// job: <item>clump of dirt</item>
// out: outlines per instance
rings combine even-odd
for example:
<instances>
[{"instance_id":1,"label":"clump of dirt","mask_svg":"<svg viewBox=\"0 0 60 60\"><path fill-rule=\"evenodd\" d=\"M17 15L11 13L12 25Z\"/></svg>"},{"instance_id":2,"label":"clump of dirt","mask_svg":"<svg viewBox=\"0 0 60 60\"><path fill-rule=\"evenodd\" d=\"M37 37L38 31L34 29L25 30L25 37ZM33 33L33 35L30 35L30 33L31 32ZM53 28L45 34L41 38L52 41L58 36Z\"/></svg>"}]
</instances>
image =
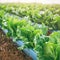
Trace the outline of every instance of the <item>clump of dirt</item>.
<instances>
[{"instance_id":1,"label":"clump of dirt","mask_svg":"<svg viewBox=\"0 0 60 60\"><path fill-rule=\"evenodd\" d=\"M8 38L2 30L1 28L0 30L0 60L32 60L31 57L27 56L24 52L17 49L17 45L14 43L13 43L12 39Z\"/></svg>"}]
</instances>

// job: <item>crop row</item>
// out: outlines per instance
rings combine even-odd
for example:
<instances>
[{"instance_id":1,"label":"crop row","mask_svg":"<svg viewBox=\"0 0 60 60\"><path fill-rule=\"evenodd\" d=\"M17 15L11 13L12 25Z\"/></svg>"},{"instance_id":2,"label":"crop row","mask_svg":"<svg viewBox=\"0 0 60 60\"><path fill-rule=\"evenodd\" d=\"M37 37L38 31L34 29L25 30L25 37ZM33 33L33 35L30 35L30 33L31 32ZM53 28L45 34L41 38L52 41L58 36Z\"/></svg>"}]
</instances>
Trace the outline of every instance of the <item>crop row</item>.
<instances>
[{"instance_id":1,"label":"crop row","mask_svg":"<svg viewBox=\"0 0 60 60\"><path fill-rule=\"evenodd\" d=\"M60 26L60 10L59 5L53 5L55 6L48 5L50 6L46 5L42 5L38 4L39 5L33 4L31 5L27 4L29 5L23 4L17 4L19 5L13 4L1 4L0 7L0 27L3 29L7 36L8 36L13 39L13 42L15 42L19 40L24 42L25 44L24 46L20 47L17 48L19 49L23 49L28 48L34 50L37 55L37 60L60 60L60 31L53 31L49 36L46 34L50 34L48 32L48 29L53 28L51 29L56 29L56 30L60 29L59 24Z\"/></svg>"}]
</instances>

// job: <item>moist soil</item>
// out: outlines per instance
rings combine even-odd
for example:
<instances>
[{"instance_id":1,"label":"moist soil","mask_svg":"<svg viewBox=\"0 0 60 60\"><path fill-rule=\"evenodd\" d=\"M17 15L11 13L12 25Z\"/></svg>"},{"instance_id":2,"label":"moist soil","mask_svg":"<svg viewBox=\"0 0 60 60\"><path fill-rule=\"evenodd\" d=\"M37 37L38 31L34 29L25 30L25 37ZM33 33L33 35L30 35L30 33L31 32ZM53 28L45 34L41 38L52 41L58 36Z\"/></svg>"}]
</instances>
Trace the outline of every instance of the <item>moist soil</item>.
<instances>
[{"instance_id":1,"label":"moist soil","mask_svg":"<svg viewBox=\"0 0 60 60\"><path fill-rule=\"evenodd\" d=\"M17 45L14 43L13 43L12 39L8 38L5 34L1 28L0 30L0 60L32 60L32 58L26 55L24 52L17 49Z\"/></svg>"}]
</instances>

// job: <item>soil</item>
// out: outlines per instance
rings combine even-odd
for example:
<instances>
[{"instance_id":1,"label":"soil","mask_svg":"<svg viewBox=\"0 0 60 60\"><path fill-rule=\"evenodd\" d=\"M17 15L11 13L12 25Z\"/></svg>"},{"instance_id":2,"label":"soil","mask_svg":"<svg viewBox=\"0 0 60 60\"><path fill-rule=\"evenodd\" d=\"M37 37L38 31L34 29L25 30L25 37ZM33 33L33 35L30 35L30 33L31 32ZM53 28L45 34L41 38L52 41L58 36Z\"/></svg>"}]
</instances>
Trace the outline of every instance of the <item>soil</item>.
<instances>
[{"instance_id":1,"label":"soil","mask_svg":"<svg viewBox=\"0 0 60 60\"><path fill-rule=\"evenodd\" d=\"M32 58L26 55L24 52L17 49L17 45L14 43L13 43L12 39L8 38L2 30L1 28L0 30L0 60L32 60Z\"/></svg>"}]
</instances>

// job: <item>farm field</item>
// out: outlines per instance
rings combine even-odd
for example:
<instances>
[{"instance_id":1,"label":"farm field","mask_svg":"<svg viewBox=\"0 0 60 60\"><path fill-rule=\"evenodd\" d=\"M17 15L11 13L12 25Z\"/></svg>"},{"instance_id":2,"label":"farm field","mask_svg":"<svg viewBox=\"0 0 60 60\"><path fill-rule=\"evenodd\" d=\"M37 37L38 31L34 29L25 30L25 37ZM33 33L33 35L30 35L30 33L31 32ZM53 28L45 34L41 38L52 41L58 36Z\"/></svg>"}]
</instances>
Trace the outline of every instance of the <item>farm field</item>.
<instances>
[{"instance_id":1,"label":"farm field","mask_svg":"<svg viewBox=\"0 0 60 60\"><path fill-rule=\"evenodd\" d=\"M15 44L16 43L18 45L17 49L20 50L22 50L34 60L60 60L60 5L56 4L55 5L51 4L53 5L43 4L16 4L10 3L12 4L0 4L0 28L5 32L6 36L11 38Z\"/></svg>"}]
</instances>

